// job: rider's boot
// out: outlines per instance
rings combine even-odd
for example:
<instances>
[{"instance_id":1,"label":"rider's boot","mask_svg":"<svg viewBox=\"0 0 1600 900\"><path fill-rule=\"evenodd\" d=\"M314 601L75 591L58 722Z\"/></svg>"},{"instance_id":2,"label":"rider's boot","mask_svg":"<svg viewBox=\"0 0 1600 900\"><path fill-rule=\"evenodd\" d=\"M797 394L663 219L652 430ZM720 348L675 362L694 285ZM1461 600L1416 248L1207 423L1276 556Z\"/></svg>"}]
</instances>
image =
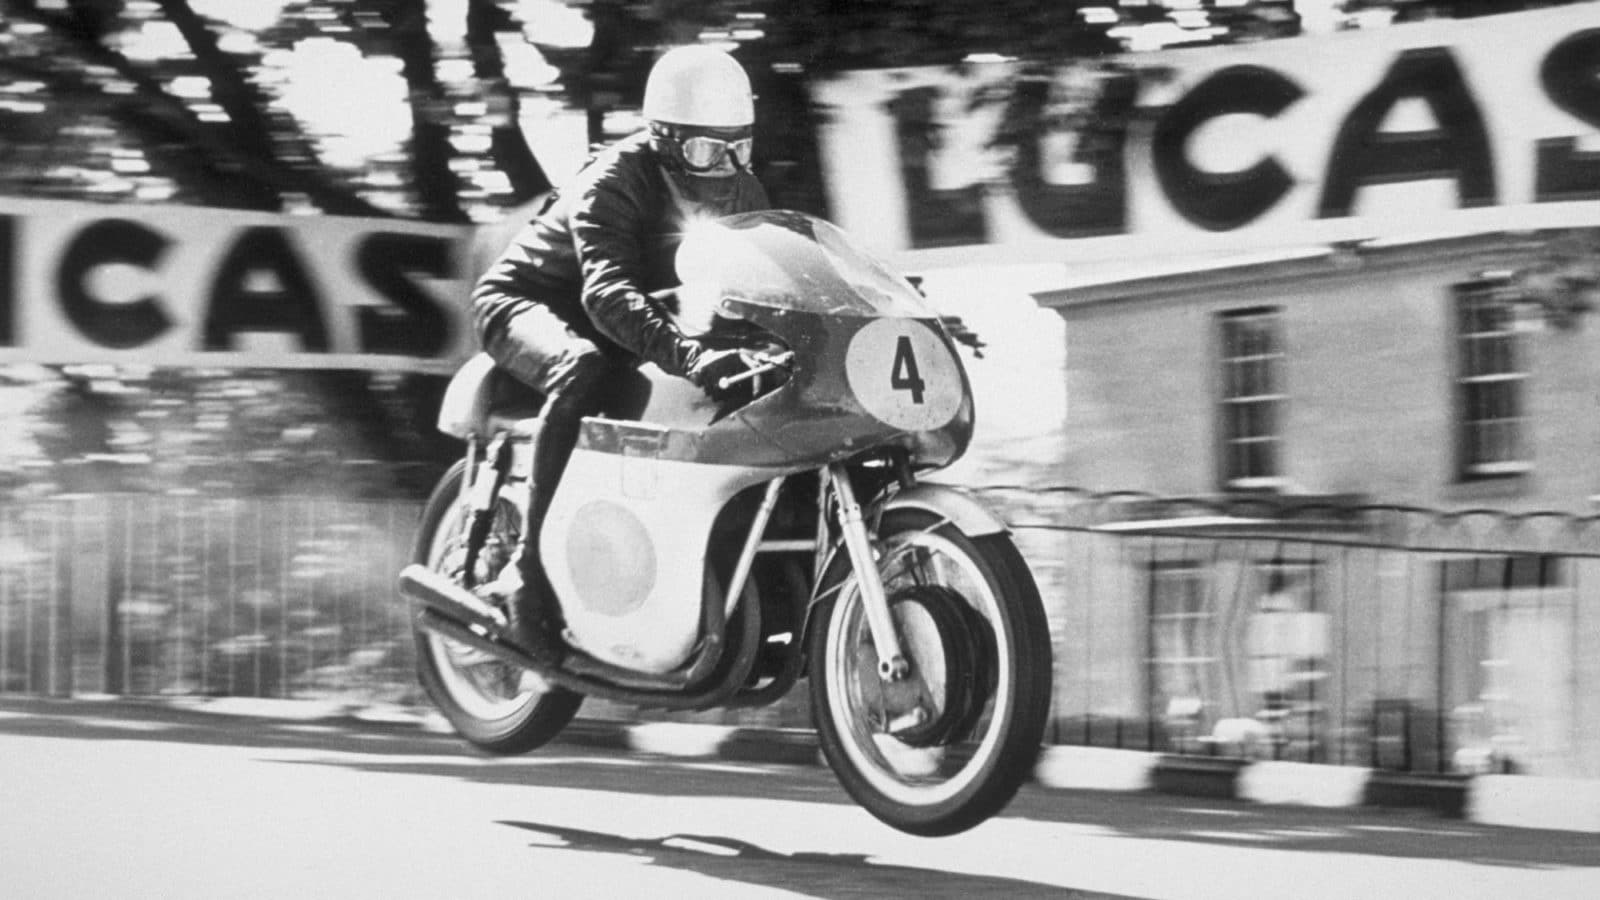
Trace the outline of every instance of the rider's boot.
<instances>
[{"instance_id":1,"label":"rider's boot","mask_svg":"<svg viewBox=\"0 0 1600 900\"><path fill-rule=\"evenodd\" d=\"M552 600L553 595L536 563L524 566L521 560L533 552L524 545L494 580L483 585L479 590L480 596L496 599L503 608L506 620L498 637L540 662L559 663L565 648L558 636L560 631L559 614L553 617L549 613L556 605Z\"/></svg>"},{"instance_id":2,"label":"rider's boot","mask_svg":"<svg viewBox=\"0 0 1600 900\"><path fill-rule=\"evenodd\" d=\"M559 664L566 653L566 646L560 635L562 625L558 605L542 572L525 570L522 574L520 587L507 605L507 637L521 650L537 661Z\"/></svg>"}]
</instances>

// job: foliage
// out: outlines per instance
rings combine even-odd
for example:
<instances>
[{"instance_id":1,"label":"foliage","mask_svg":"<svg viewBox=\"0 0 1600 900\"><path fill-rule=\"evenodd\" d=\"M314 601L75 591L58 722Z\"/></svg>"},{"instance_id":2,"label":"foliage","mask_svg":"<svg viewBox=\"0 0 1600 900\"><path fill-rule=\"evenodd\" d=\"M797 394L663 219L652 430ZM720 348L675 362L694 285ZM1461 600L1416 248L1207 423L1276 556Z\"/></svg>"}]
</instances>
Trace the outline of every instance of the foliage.
<instances>
[{"instance_id":1,"label":"foliage","mask_svg":"<svg viewBox=\"0 0 1600 900\"><path fill-rule=\"evenodd\" d=\"M0 402L18 415L16 435L0 452L0 492L19 495L137 492L159 494L177 490L232 497L298 495L350 498L422 497L460 449L432 429L443 381L438 377L351 372L147 369L71 366L55 372L46 369L11 384L0 381Z\"/></svg>"},{"instance_id":2,"label":"foliage","mask_svg":"<svg viewBox=\"0 0 1600 900\"><path fill-rule=\"evenodd\" d=\"M201 0L0 0L0 129L9 137L0 147L0 193L126 201L172 202L266 210L412 216L439 221L465 221L526 200L549 187L544 174L516 132L517 94L508 87L496 37L495 0L470 0L465 44L442 53L428 29L427 0L290 0L266 27L249 28L200 12L227 5ZM409 134L352 160L336 153L339 141L359 140L402 112L410 114ZM304 117L309 98L344 106L349 134L332 134ZM324 72L363 74L315 86L319 99L295 81L315 64ZM384 98L362 96L363 89L393 83ZM448 69L451 57L470 64Z\"/></svg>"}]
</instances>

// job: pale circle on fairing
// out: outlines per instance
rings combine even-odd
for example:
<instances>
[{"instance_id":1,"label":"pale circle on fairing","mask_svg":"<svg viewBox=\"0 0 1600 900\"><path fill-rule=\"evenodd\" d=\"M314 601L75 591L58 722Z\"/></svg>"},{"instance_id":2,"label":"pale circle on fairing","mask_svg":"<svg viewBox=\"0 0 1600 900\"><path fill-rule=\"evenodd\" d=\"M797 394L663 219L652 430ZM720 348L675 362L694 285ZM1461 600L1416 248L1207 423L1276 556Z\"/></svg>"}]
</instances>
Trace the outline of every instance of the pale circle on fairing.
<instances>
[{"instance_id":1,"label":"pale circle on fairing","mask_svg":"<svg viewBox=\"0 0 1600 900\"><path fill-rule=\"evenodd\" d=\"M635 514L624 506L608 501L593 501L581 507L575 514L567 536L567 549L569 573L580 602L589 610L607 616L624 616L642 607L655 587L657 568L656 552L648 530Z\"/></svg>"},{"instance_id":2,"label":"pale circle on fairing","mask_svg":"<svg viewBox=\"0 0 1600 900\"><path fill-rule=\"evenodd\" d=\"M899 429L911 432L936 430L948 424L958 413L966 393L959 362L940 335L925 322L907 318L884 318L869 323L852 338L845 357L848 382L860 405L876 419Z\"/></svg>"}]
</instances>

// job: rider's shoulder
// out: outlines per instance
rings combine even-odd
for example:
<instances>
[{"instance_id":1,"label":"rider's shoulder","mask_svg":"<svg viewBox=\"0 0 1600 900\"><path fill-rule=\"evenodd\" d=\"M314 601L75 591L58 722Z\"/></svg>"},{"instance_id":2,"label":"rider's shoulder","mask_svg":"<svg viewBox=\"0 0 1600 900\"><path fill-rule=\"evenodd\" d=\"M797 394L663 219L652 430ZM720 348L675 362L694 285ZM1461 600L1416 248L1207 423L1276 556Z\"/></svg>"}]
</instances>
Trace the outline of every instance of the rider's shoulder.
<instances>
[{"instance_id":1,"label":"rider's shoulder","mask_svg":"<svg viewBox=\"0 0 1600 900\"><path fill-rule=\"evenodd\" d=\"M647 132L639 132L608 144L592 148L590 158L584 168L586 174L595 179L644 170L655 163L655 151L651 148Z\"/></svg>"},{"instance_id":2,"label":"rider's shoulder","mask_svg":"<svg viewBox=\"0 0 1600 900\"><path fill-rule=\"evenodd\" d=\"M647 136L633 135L599 149L580 172L571 192L585 204L594 202L598 197L618 194L637 199L649 196L653 191L656 164L654 152L649 146Z\"/></svg>"}]
</instances>

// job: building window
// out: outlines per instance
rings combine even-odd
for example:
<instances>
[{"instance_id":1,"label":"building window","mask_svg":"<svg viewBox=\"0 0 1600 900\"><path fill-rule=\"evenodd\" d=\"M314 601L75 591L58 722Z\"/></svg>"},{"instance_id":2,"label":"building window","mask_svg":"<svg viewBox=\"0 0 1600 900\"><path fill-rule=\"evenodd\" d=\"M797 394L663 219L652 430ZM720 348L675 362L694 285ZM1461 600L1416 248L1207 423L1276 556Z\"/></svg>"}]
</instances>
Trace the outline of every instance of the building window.
<instances>
[{"instance_id":1,"label":"building window","mask_svg":"<svg viewBox=\"0 0 1600 900\"><path fill-rule=\"evenodd\" d=\"M1441 699L1452 769L1467 772L1497 771L1575 778L1587 765L1573 736L1579 701L1573 677L1577 591L1574 582L1575 559L1543 554L1507 555L1453 558L1439 563L1445 602L1441 626Z\"/></svg>"},{"instance_id":2,"label":"building window","mask_svg":"<svg viewBox=\"0 0 1600 900\"><path fill-rule=\"evenodd\" d=\"M1501 477L1526 473L1531 467L1525 444L1524 394L1527 376L1519 332L1515 329L1514 296L1505 279L1482 279L1454 286L1459 347L1457 380L1460 475L1464 479Z\"/></svg>"},{"instance_id":3,"label":"building window","mask_svg":"<svg viewBox=\"0 0 1600 900\"><path fill-rule=\"evenodd\" d=\"M1285 402L1281 311L1278 307L1230 311L1220 316L1222 376L1221 423L1222 482L1225 488L1240 490L1275 489L1281 482L1281 432Z\"/></svg>"},{"instance_id":4,"label":"building window","mask_svg":"<svg viewBox=\"0 0 1600 900\"><path fill-rule=\"evenodd\" d=\"M1188 561L1152 561L1150 569L1150 611L1148 657L1151 710L1163 721L1168 738L1167 748L1183 752L1194 749L1195 743L1211 727L1219 686L1222 661L1217 649L1216 616L1210 600L1207 569L1200 563Z\"/></svg>"},{"instance_id":5,"label":"building window","mask_svg":"<svg viewBox=\"0 0 1600 900\"><path fill-rule=\"evenodd\" d=\"M1329 616L1317 606L1317 571L1316 562L1279 559L1255 564L1255 605L1244 631L1248 681L1256 706L1248 712L1254 720L1266 726L1274 757L1317 762L1323 757L1323 682L1328 676Z\"/></svg>"}]
</instances>

